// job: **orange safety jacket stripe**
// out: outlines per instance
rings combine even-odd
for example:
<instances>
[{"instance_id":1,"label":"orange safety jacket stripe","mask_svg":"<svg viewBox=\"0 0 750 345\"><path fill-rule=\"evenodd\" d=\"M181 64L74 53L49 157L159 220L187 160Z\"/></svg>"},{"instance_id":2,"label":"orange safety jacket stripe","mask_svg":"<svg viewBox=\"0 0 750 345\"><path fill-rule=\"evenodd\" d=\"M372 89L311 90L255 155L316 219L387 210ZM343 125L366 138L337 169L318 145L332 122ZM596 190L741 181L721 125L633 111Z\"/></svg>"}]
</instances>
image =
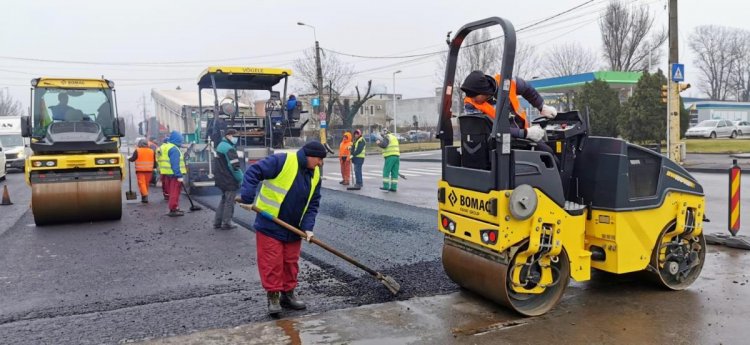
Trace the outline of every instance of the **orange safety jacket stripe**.
<instances>
[{"instance_id":1,"label":"orange safety jacket stripe","mask_svg":"<svg viewBox=\"0 0 750 345\"><path fill-rule=\"evenodd\" d=\"M149 148L136 148L137 156L135 164L136 171L145 172L152 172L154 169L155 163L154 151Z\"/></svg>"},{"instance_id":2,"label":"orange safety jacket stripe","mask_svg":"<svg viewBox=\"0 0 750 345\"><path fill-rule=\"evenodd\" d=\"M523 129L528 128L528 123L525 111L520 106L517 93L515 80L511 80L509 93L509 97L512 109L523 121ZM465 97L464 102L466 104L471 104L476 109L487 115L494 120L496 115L495 112L495 106L487 102L480 104L476 103L470 97ZM495 76L496 84L499 88L501 75L497 74Z\"/></svg>"}]
</instances>

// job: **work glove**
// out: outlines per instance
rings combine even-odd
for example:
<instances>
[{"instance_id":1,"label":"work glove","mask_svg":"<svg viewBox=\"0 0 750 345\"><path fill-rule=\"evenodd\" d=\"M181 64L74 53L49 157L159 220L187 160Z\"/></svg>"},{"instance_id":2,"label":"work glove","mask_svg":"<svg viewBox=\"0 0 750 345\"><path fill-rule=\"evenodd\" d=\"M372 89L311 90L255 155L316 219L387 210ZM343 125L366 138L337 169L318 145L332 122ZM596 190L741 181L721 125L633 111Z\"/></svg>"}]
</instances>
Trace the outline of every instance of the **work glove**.
<instances>
[{"instance_id":1,"label":"work glove","mask_svg":"<svg viewBox=\"0 0 750 345\"><path fill-rule=\"evenodd\" d=\"M348 158L347 156L342 156L341 158L342 162L346 162Z\"/></svg>"},{"instance_id":2,"label":"work glove","mask_svg":"<svg viewBox=\"0 0 750 345\"><path fill-rule=\"evenodd\" d=\"M314 235L314 232L312 231L305 231L306 237L307 235L306 239L309 243L310 242Z\"/></svg>"},{"instance_id":3,"label":"work glove","mask_svg":"<svg viewBox=\"0 0 750 345\"><path fill-rule=\"evenodd\" d=\"M533 140L531 141L537 142L541 140L544 136L546 131L539 126L537 124L526 129L526 139Z\"/></svg>"},{"instance_id":4,"label":"work glove","mask_svg":"<svg viewBox=\"0 0 750 345\"><path fill-rule=\"evenodd\" d=\"M543 105L541 110L540 113L541 116L551 119L555 118L557 114L557 112L556 108L547 105Z\"/></svg>"},{"instance_id":5,"label":"work glove","mask_svg":"<svg viewBox=\"0 0 750 345\"><path fill-rule=\"evenodd\" d=\"M178 177L177 180L178 182L183 183L184 180L183 177Z\"/></svg>"}]
</instances>

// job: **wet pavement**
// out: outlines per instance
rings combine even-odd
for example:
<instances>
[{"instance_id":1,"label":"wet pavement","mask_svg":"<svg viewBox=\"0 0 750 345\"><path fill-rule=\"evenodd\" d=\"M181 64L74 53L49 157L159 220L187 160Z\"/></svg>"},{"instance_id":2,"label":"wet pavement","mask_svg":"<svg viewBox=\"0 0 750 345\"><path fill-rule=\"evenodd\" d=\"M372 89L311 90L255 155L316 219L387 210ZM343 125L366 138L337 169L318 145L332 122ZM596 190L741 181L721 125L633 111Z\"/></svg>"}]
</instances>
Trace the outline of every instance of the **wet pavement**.
<instances>
[{"instance_id":1,"label":"wet pavement","mask_svg":"<svg viewBox=\"0 0 750 345\"><path fill-rule=\"evenodd\" d=\"M750 274L746 271L750 258L745 252L710 248L702 276L689 290L674 292L661 289L639 274L624 275L594 274L590 282L571 284L559 305L549 313L540 317L524 318L485 301L467 292L399 301L247 325L225 330L210 330L189 335L153 341L146 344L430 344L535 344L544 343L591 344L744 344L748 335L745 316L750 312Z\"/></svg>"}]
</instances>

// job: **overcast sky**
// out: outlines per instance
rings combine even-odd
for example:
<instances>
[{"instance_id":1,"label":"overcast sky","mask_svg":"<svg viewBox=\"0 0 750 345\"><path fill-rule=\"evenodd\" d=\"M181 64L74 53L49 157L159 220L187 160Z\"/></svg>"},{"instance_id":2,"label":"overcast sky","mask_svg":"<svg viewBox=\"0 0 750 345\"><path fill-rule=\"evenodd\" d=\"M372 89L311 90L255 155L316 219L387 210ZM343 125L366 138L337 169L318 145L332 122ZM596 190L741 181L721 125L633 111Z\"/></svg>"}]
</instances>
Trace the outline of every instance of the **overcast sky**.
<instances>
[{"instance_id":1,"label":"overcast sky","mask_svg":"<svg viewBox=\"0 0 750 345\"><path fill-rule=\"evenodd\" d=\"M309 1L240 1L154 0L102 1L4 0L0 17L0 86L27 105L30 79L39 76L95 77L103 76L116 82L120 113L138 112L140 96L146 95L149 113L153 111L149 95L151 88L173 88L194 89L198 74L208 65L241 65L291 68L295 58L314 44L313 29L296 25L299 20L314 26L322 47L349 54L368 56L385 56L418 54L445 49L446 31L454 31L467 22L490 16L503 16L520 28L582 4L580 8L519 34L518 41L535 46L540 55L554 44L573 41L600 52L601 43L597 19L608 0L482 1L473 6L470 2L452 1ZM352 63L356 72L353 82L364 85L369 78L380 90L392 92L392 73L398 69L396 90L407 98L433 95L438 82L435 78L439 55L418 60L341 57L342 61ZM683 0L679 2L680 56L686 67L686 80L697 83L697 72L693 69L686 38L696 25L715 24L747 28L748 2L736 0L690 1ZM660 25L667 26L667 0L625 0L626 3L645 4L651 8ZM28 59L88 62L90 64L34 61ZM666 54L662 53L662 65L666 68ZM292 83L293 92L301 87Z\"/></svg>"}]
</instances>

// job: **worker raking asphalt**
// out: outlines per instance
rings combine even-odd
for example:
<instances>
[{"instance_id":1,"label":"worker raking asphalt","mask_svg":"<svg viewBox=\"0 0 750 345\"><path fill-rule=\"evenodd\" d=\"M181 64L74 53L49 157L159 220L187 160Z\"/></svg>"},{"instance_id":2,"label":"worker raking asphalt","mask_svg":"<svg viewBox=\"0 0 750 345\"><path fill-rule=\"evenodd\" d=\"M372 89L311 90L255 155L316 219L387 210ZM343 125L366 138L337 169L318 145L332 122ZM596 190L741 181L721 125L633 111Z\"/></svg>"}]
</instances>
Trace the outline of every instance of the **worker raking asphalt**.
<instances>
[{"instance_id":1,"label":"worker raking asphalt","mask_svg":"<svg viewBox=\"0 0 750 345\"><path fill-rule=\"evenodd\" d=\"M401 291L395 297L377 281L350 264L314 245L303 244L301 257L321 267L325 272L299 272L315 293L331 296L340 296L357 305L376 303L398 299L452 292L457 290L457 286L451 282L443 272L439 259L441 239L432 232L436 217L434 210L359 196L323 188L323 195L316 224L316 237L370 267L392 277L401 284ZM235 220L246 228L254 222L254 213L236 207ZM199 195L194 198L203 204L212 207L218 203L218 195ZM331 275L343 284L333 284L330 280Z\"/></svg>"}]
</instances>

